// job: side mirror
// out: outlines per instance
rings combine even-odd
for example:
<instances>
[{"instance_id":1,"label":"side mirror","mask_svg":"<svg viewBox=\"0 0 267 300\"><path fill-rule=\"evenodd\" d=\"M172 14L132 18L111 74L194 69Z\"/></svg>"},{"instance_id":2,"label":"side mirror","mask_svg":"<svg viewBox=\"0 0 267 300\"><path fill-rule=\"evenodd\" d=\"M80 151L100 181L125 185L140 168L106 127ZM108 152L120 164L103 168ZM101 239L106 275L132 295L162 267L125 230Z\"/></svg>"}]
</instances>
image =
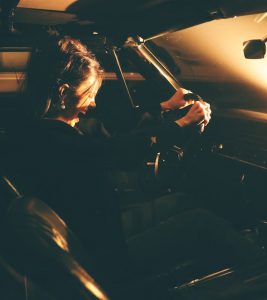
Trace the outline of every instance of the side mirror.
<instances>
[{"instance_id":1,"label":"side mirror","mask_svg":"<svg viewBox=\"0 0 267 300\"><path fill-rule=\"evenodd\" d=\"M266 46L265 44L266 40L256 39L254 40L249 40L244 42L243 45L243 49L244 55L246 59L260 59L264 58L266 51Z\"/></svg>"}]
</instances>

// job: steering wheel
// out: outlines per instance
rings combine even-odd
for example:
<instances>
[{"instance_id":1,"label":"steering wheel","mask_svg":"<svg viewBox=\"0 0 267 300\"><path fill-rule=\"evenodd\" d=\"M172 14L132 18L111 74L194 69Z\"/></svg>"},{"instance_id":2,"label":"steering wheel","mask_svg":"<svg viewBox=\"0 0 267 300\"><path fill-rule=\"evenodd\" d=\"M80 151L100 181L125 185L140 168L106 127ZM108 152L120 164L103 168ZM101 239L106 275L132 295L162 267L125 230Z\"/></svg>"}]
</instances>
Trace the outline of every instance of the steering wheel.
<instances>
[{"instance_id":1,"label":"steering wheel","mask_svg":"<svg viewBox=\"0 0 267 300\"><path fill-rule=\"evenodd\" d=\"M174 187L176 187L178 182L191 164L200 148L200 143L201 137L204 131L204 124L193 126L190 130L188 139L186 141L182 142L178 140L174 142L172 146L167 146L163 145L159 146L156 144L153 145L149 156L145 162L146 167L143 176L144 179L143 186L146 186L146 189L167 189L170 193ZM186 115L189 110L191 109L192 105L189 105L181 109L171 110L162 112L162 119L163 123L169 123L181 118ZM190 100L198 101L202 100L198 95L191 93L184 95L185 100Z\"/></svg>"}]
</instances>

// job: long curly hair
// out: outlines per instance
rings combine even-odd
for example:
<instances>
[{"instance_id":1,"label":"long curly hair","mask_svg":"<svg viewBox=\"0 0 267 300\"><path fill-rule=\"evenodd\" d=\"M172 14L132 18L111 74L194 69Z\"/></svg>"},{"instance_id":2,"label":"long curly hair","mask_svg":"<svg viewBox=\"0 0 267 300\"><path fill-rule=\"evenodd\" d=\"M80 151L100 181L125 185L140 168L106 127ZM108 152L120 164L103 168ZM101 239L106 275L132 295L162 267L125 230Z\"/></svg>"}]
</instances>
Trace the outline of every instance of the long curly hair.
<instances>
[{"instance_id":1,"label":"long curly hair","mask_svg":"<svg viewBox=\"0 0 267 300\"><path fill-rule=\"evenodd\" d=\"M96 94L102 83L103 73L99 63L92 52L78 40L67 36L60 38L52 38L47 42L42 45L35 48L32 52L29 60L25 84L26 93L30 106L29 111L32 117L37 118L48 117L57 117L60 111L60 98L59 87L63 84L67 84L74 90L85 81L90 82L88 89L83 93L89 96Z\"/></svg>"}]
</instances>

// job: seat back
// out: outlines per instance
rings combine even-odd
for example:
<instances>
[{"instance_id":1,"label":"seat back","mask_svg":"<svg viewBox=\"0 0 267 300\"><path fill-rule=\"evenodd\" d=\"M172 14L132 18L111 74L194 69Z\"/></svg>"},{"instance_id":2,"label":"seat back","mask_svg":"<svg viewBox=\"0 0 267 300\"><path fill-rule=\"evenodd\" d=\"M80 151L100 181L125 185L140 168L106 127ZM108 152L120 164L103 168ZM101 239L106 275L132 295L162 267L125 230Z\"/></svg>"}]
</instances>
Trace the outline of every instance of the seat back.
<instances>
[{"instance_id":1,"label":"seat back","mask_svg":"<svg viewBox=\"0 0 267 300\"><path fill-rule=\"evenodd\" d=\"M13 200L18 198L22 196L20 194L19 192L6 176L0 176L0 225L1 227L1 223L4 219Z\"/></svg>"},{"instance_id":2,"label":"seat back","mask_svg":"<svg viewBox=\"0 0 267 300\"><path fill-rule=\"evenodd\" d=\"M80 243L62 219L42 201L33 197L26 197L21 195L6 177L0 177L0 184L1 205L3 208L2 215L1 234L2 240L0 252L5 260L12 265L19 274L26 274L28 279L45 291L51 291L51 294L58 299L108 299L106 294L89 273L90 265L93 264L87 256Z\"/></svg>"}]
</instances>

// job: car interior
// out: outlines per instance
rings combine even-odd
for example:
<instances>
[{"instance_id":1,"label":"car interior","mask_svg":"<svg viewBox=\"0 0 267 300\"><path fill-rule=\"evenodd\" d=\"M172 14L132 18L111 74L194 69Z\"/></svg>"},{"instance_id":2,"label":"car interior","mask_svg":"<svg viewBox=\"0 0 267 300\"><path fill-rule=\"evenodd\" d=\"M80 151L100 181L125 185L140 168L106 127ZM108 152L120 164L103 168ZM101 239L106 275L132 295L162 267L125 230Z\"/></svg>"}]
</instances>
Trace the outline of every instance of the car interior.
<instances>
[{"instance_id":1,"label":"car interior","mask_svg":"<svg viewBox=\"0 0 267 300\"><path fill-rule=\"evenodd\" d=\"M168 99L178 87L183 87L200 96L211 105L212 117L210 124L182 144L178 140L170 147L154 148L140 165L131 164L130 156L128 169L118 168L109 172L109 179L118 199L125 238L131 238L175 215L180 208L170 195L179 194L180 204L186 203L188 194L193 201L190 206L211 211L230 222L237 231L254 242L266 253L267 243L267 142L265 128L267 131L267 58L266 54L267 30L267 5L265 0L220 0L216 1L178 0L125 1L87 0L36 1L30 0L0 0L1 15L0 38L0 213L1 231L0 256L0 291L2 300L77 299L242 299L259 300L267 298L267 261L265 257L240 269L230 265L226 268L206 266L202 261L185 261L149 278L134 278L128 284L116 287L117 298L109 295L104 286L93 278L90 271L90 258L84 250L81 241L64 220L41 199L29 194L17 174L9 173L5 161L8 150L8 127L16 121L16 117L24 102L24 89L23 80L27 71L27 63L36 41L46 39L48 35L68 35L79 39L91 49L99 61L104 71L103 85L96 98L97 108L81 117L78 127L85 135L97 136L100 128L102 133L109 137L120 134L126 134L149 125L150 120L139 108ZM186 108L162 113L163 123L172 121L187 113Z\"/></svg>"}]
</instances>

